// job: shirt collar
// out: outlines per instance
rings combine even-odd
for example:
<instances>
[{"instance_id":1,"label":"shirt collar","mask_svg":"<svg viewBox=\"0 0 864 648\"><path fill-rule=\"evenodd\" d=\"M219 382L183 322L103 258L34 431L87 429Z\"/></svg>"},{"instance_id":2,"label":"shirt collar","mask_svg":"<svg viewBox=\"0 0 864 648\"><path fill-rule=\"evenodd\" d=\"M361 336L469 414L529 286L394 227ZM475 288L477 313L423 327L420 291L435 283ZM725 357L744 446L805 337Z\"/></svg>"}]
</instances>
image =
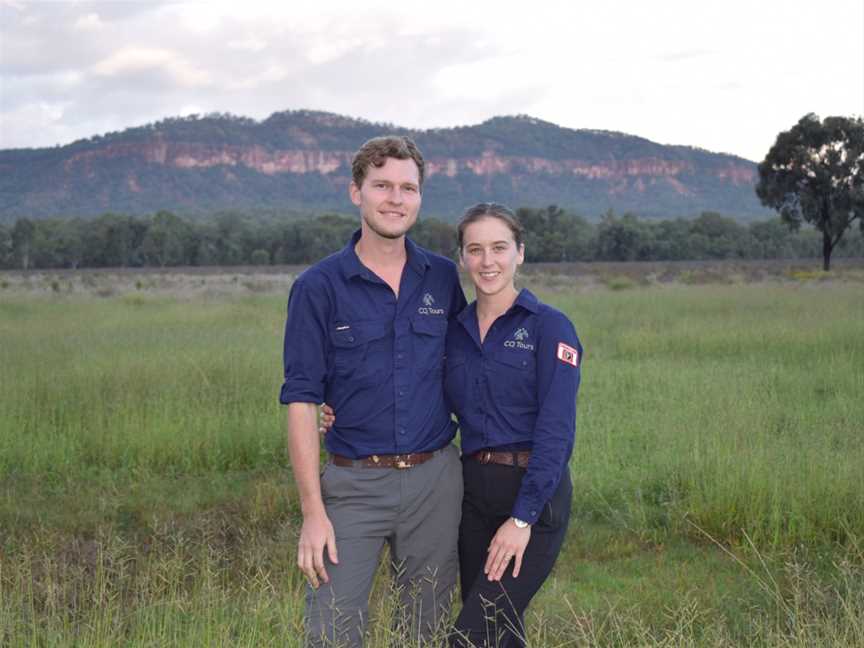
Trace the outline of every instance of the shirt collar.
<instances>
[{"instance_id":1,"label":"shirt collar","mask_svg":"<svg viewBox=\"0 0 864 648\"><path fill-rule=\"evenodd\" d=\"M540 303L537 297L526 287L520 290L514 303L506 313L512 312L515 306L519 306L532 313L536 314L539 310ZM464 323L471 318L476 319L476 311L477 303L476 299L463 309L456 317L459 322Z\"/></svg>"},{"instance_id":2,"label":"shirt collar","mask_svg":"<svg viewBox=\"0 0 864 648\"><path fill-rule=\"evenodd\" d=\"M540 303L538 299L531 291L524 287L519 293L513 305L518 305L532 313L536 314L539 310Z\"/></svg>"},{"instance_id":3,"label":"shirt collar","mask_svg":"<svg viewBox=\"0 0 864 648\"><path fill-rule=\"evenodd\" d=\"M456 318L459 322L464 324L471 319L476 320L476 306L477 302L475 300L462 309Z\"/></svg>"},{"instance_id":4,"label":"shirt collar","mask_svg":"<svg viewBox=\"0 0 864 648\"><path fill-rule=\"evenodd\" d=\"M355 276L363 276L369 271L362 263L356 253L355 246L360 239L362 230L358 229L353 234L350 240L340 253L340 263L344 276L349 279ZM405 243L407 258L407 264L418 274L422 276L431 264L425 252L410 239L406 235Z\"/></svg>"}]
</instances>

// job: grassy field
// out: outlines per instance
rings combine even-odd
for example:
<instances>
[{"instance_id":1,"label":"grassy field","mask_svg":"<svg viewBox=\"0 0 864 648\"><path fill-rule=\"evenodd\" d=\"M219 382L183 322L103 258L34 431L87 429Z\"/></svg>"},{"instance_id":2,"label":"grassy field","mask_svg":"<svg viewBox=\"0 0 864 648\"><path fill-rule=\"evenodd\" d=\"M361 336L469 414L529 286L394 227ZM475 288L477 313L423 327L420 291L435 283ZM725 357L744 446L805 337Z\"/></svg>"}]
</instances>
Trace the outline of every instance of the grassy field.
<instances>
[{"instance_id":1,"label":"grassy field","mask_svg":"<svg viewBox=\"0 0 864 648\"><path fill-rule=\"evenodd\" d=\"M556 570L530 609L526 633L531 646L864 646L864 273L856 266L832 275L795 268L754 279L745 271L717 273L686 267L668 281L623 267L568 282L565 272L526 272L526 281L546 300L571 315L585 347L576 450L571 466L574 487L573 522ZM300 646L303 583L293 565L299 515L284 442L284 414L277 402L285 292L291 276L223 273L219 275L102 274L0 275L0 646ZM382 569L373 596L372 648L388 646L393 599L386 569Z\"/></svg>"}]
</instances>

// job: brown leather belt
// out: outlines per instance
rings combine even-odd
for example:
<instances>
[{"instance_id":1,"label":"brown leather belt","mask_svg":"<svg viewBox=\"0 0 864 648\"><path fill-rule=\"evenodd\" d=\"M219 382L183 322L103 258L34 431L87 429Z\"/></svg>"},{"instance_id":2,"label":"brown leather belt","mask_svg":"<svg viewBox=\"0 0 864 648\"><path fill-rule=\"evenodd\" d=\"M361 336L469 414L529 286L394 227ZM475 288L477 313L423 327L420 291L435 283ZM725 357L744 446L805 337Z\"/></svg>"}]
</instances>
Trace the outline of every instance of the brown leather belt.
<instances>
[{"instance_id":1,"label":"brown leather belt","mask_svg":"<svg viewBox=\"0 0 864 648\"><path fill-rule=\"evenodd\" d=\"M332 453L329 454L329 462L337 466L348 467L385 468L406 469L424 463L433 457L437 453L433 452L423 452L421 453L413 453L386 455L374 455L356 460L343 456Z\"/></svg>"},{"instance_id":2,"label":"brown leather belt","mask_svg":"<svg viewBox=\"0 0 864 648\"><path fill-rule=\"evenodd\" d=\"M507 451L494 451L482 450L467 456L471 459L483 464L497 464L511 466L517 466L523 468L527 468L532 452L527 450L506 452Z\"/></svg>"}]
</instances>

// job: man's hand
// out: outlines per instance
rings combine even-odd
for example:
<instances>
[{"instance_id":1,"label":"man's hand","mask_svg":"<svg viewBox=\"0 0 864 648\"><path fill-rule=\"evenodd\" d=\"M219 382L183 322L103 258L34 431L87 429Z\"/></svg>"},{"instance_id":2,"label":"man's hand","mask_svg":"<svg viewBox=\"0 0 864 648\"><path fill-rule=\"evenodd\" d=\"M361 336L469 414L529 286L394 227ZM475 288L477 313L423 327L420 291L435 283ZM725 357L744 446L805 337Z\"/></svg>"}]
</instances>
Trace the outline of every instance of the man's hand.
<instances>
[{"instance_id":1,"label":"man's hand","mask_svg":"<svg viewBox=\"0 0 864 648\"><path fill-rule=\"evenodd\" d=\"M319 433L323 435L329 431L335 423L336 418L335 416L335 412L328 404L324 403L320 406Z\"/></svg>"},{"instance_id":2,"label":"man's hand","mask_svg":"<svg viewBox=\"0 0 864 648\"><path fill-rule=\"evenodd\" d=\"M297 564L303 572L311 586L317 589L320 585L320 581L328 583L329 579L324 562L324 548L327 547L327 555L332 563L338 563L338 554L336 546L334 529L326 513L322 509L320 513L305 515L299 539Z\"/></svg>"},{"instance_id":3,"label":"man's hand","mask_svg":"<svg viewBox=\"0 0 864 648\"><path fill-rule=\"evenodd\" d=\"M514 578L518 577L521 567L523 555L531 537L531 525L524 528L518 528L511 517L501 525L489 545L489 552L484 569L489 581L500 581L511 559L515 559L513 574Z\"/></svg>"},{"instance_id":4,"label":"man's hand","mask_svg":"<svg viewBox=\"0 0 864 648\"><path fill-rule=\"evenodd\" d=\"M317 588L320 584L319 578L325 582L330 582L324 564L324 547L332 563L338 563L334 528L327 515L322 496L319 472L320 449L316 407L315 403L293 402L288 405L287 421L288 425L288 445L294 477L297 484L303 521L298 547L298 564L312 587Z\"/></svg>"}]
</instances>

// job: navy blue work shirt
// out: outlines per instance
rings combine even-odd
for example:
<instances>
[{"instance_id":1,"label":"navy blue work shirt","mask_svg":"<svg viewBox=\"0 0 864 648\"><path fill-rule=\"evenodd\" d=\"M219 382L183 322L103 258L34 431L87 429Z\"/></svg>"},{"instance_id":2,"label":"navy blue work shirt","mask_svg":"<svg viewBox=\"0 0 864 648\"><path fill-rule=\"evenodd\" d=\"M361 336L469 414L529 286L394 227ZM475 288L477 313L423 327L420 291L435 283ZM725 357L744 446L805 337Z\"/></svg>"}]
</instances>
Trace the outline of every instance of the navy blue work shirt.
<instances>
[{"instance_id":1,"label":"navy blue work shirt","mask_svg":"<svg viewBox=\"0 0 864 648\"><path fill-rule=\"evenodd\" d=\"M396 454L437 450L453 440L456 429L444 400L442 375L448 319L463 310L466 302L453 261L432 253L405 239L407 256L397 298L389 285L361 263L354 248L361 235L359 229L345 248L309 268L296 279L290 291L284 341L284 379L279 402L328 403L339 414L335 424L325 437L325 446L330 452L356 459L378 454Z\"/></svg>"},{"instance_id":2,"label":"navy blue work shirt","mask_svg":"<svg viewBox=\"0 0 864 648\"><path fill-rule=\"evenodd\" d=\"M445 390L448 404L458 417L463 455L485 449L508 450L531 449L531 457L512 511L512 516L534 524L555 491L571 456L575 437L576 398L579 385L582 348L572 323L563 313L539 301L530 291L523 289L509 310L494 322L481 343L475 301L449 324L447 339Z\"/></svg>"}]
</instances>

